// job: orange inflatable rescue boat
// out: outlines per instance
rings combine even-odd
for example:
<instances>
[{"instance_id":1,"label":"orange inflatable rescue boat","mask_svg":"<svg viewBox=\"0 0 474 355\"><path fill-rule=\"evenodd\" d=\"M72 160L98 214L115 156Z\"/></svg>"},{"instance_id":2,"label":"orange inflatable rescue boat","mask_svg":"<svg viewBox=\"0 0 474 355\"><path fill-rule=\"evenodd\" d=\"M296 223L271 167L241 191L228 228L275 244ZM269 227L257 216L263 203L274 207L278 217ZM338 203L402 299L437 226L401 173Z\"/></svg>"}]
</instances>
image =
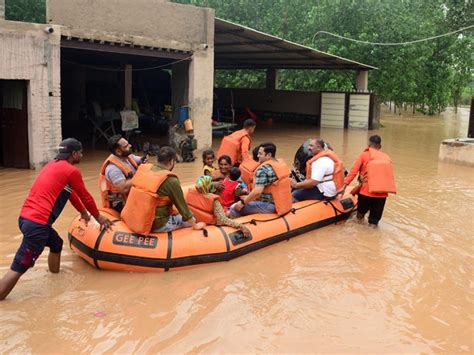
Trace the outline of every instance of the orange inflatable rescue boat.
<instances>
[{"instance_id":1,"label":"orange inflatable rescue boat","mask_svg":"<svg viewBox=\"0 0 474 355\"><path fill-rule=\"evenodd\" d=\"M115 222L111 230L101 230L99 224L91 218L87 226L79 217L74 219L69 229L69 242L72 249L87 262L99 269L127 271L164 271L196 265L230 260L256 250L318 228L346 220L356 208L356 197L347 193L342 200L318 201L302 201L293 204L292 210L284 215L268 214L256 214L238 218L237 221L245 223L251 233L251 237L245 237L241 231L225 226L208 225L205 230L196 230L185 228L166 233L154 233L143 235L133 233L124 222L118 219L118 213L112 210L101 210L107 217Z\"/></svg>"}]
</instances>

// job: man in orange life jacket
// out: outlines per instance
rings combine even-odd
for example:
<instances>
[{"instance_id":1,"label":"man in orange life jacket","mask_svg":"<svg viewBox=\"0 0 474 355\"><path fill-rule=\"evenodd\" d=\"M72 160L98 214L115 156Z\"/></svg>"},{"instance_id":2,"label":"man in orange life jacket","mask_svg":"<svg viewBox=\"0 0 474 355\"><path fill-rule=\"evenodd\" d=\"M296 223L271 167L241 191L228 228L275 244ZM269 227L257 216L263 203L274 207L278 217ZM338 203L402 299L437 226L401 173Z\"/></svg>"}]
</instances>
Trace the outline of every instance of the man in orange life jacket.
<instances>
[{"instance_id":1,"label":"man in orange life jacket","mask_svg":"<svg viewBox=\"0 0 474 355\"><path fill-rule=\"evenodd\" d=\"M231 159L233 164L236 165L240 164L241 162L252 158L249 153L251 144L251 137L255 131L256 125L255 121L251 119L244 120L243 129L237 131L228 136L225 136L222 141L217 155L218 158L223 155L228 155Z\"/></svg>"},{"instance_id":2,"label":"man in orange life jacket","mask_svg":"<svg viewBox=\"0 0 474 355\"><path fill-rule=\"evenodd\" d=\"M292 178L291 185L294 190L292 194L294 201L313 200L320 200L335 197L337 193L336 185L333 177L335 169L335 162L333 158L322 155L325 151L325 142L319 138L312 138L308 146L308 150L312 155L313 157L307 161L306 178L304 181L298 182ZM333 152L328 150L327 152L335 156ZM336 156L336 162L338 159Z\"/></svg>"},{"instance_id":3,"label":"man in orange life jacket","mask_svg":"<svg viewBox=\"0 0 474 355\"><path fill-rule=\"evenodd\" d=\"M344 180L345 185L349 185L359 173L359 177L362 181L357 189L358 197L357 219L362 220L367 212L369 212L368 223L372 226L376 227L381 219L383 213L385 202L389 192L395 193L395 184L393 178L393 172L391 169L391 162L389 156L380 151L381 147L381 137L378 135L374 135L369 138L368 147L358 156L353 165L351 170ZM373 153L382 156L382 160L388 161L385 165L390 172L383 175L387 181L383 185L390 185L385 187L386 191L373 192L370 185L371 183L368 179L368 163L371 161Z\"/></svg>"},{"instance_id":4,"label":"man in orange life jacket","mask_svg":"<svg viewBox=\"0 0 474 355\"><path fill-rule=\"evenodd\" d=\"M289 169L285 163L277 161L275 157L276 153L276 146L271 142L261 144L258 153L260 165L256 170L254 180L254 186L250 193L238 202L231 206L229 213L231 218L257 213L271 213L286 214L291 208L291 190L289 178Z\"/></svg>"},{"instance_id":5,"label":"man in orange life jacket","mask_svg":"<svg viewBox=\"0 0 474 355\"><path fill-rule=\"evenodd\" d=\"M186 227L192 227L195 229L202 229L206 227L205 223L197 222L185 201L183 192L179 181L176 176L168 176L161 185L156 193L160 196L169 198L170 202L176 207L180 214L170 215L168 206L161 206L156 208L155 218L152 229L153 232L167 232ZM158 164L153 166L151 170L158 174L164 170L172 171L176 165L177 159L176 151L170 147L162 147L157 154Z\"/></svg>"},{"instance_id":6,"label":"man in orange life jacket","mask_svg":"<svg viewBox=\"0 0 474 355\"><path fill-rule=\"evenodd\" d=\"M139 165L145 161L146 157L142 158L132 154L131 150L131 146L127 140L120 135L114 135L108 139L108 148L111 153L102 165L99 180L99 184L102 200L102 206L105 208L111 208L119 212L122 210L127 196L131 187L131 180Z\"/></svg>"}]
</instances>

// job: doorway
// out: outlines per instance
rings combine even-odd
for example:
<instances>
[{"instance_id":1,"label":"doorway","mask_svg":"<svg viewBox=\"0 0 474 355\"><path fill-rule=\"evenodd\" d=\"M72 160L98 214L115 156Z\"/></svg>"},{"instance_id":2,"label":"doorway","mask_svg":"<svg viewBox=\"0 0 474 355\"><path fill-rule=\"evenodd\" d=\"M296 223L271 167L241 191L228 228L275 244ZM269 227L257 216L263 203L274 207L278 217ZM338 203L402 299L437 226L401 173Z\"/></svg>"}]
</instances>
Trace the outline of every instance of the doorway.
<instances>
[{"instance_id":1,"label":"doorway","mask_svg":"<svg viewBox=\"0 0 474 355\"><path fill-rule=\"evenodd\" d=\"M1 139L0 146L0 166L16 168L30 168L29 159L28 134L28 124L27 81L15 80L0 80L0 135Z\"/></svg>"}]
</instances>

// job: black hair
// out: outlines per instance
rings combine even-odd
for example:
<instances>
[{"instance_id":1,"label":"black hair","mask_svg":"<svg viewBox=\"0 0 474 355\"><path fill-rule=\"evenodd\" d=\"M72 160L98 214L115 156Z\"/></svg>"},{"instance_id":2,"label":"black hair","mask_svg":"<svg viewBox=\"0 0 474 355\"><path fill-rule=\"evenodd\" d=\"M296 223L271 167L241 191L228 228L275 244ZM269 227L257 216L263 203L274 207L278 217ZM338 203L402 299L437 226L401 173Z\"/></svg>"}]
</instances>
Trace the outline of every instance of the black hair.
<instances>
[{"instance_id":1,"label":"black hair","mask_svg":"<svg viewBox=\"0 0 474 355\"><path fill-rule=\"evenodd\" d=\"M259 147L259 148L262 147L265 153L265 154L269 154L269 152L274 159L276 156L276 145L271 142L265 142L267 143L262 143Z\"/></svg>"},{"instance_id":2,"label":"black hair","mask_svg":"<svg viewBox=\"0 0 474 355\"><path fill-rule=\"evenodd\" d=\"M255 121L251 119L246 119L243 124L243 128L246 128L255 127L256 125Z\"/></svg>"},{"instance_id":3,"label":"black hair","mask_svg":"<svg viewBox=\"0 0 474 355\"><path fill-rule=\"evenodd\" d=\"M107 144L108 150L113 154L115 154L116 149L120 147L120 146L118 143L119 140L123 138L122 135L118 134L116 135L114 135L109 138Z\"/></svg>"},{"instance_id":4,"label":"black hair","mask_svg":"<svg viewBox=\"0 0 474 355\"><path fill-rule=\"evenodd\" d=\"M177 155L176 150L168 146L164 146L166 147L161 147L157 155L157 159L159 163L163 163L167 164L173 160L177 161Z\"/></svg>"},{"instance_id":5,"label":"black hair","mask_svg":"<svg viewBox=\"0 0 474 355\"><path fill-rule=\"evenodd\" d=\"M232 158L231 160L230 156L226 155L223 155L218 158L218 163L219 163L223 160L227 161L231 166L232 164Z\"/></svg>"},{"instance_id":6,"label":"black hair","mask_svg":"<svg viewBox=\"0 0 474 355\"><path fill-rule=\"evenodd\" d=\"M240 178L241 174L240 168L236 167L232 167L230 171L230 175L229 176L232 181L236 181Z\"/></svg>"},{"instance_id":7,"label":"black hair","mask_svg":"<svg viewBox=\"0 0 474 355\"><path fill-rule=\"evenodd\" d=\"M324 150L325 146L325 142L322 138L318 137L314 137L316 138L311 138L316 141L317 145L321 146Z\"/></svg>"},{"instance_id":8,"label":"black hair","mask_svg":"<svg viewBox=\"0 0 474 355\"><path fill-rule=\"evenodd\" d=\"M214 158L215 156L215 154L213 150L211 149L207 149L202 152L202 155L203 163L204 161L207 157L207 156L212 155Z\"/></svg>"},{"instance_id":9,"label":"black hair","mask_svg":"<svg viewBox=\"0 0 474 355\"><path fill-rule=\"evenodd\" d=\"M369 137L369 145L372 145L376 147L380 147L381 145L381 137L378 135L374 135Z\"/></svg>"},{"instance_id":10,"label":"black hair","mask_svg":"<svg viewBox=\"0 0 474 355\"><path fill-rule=\"evenodd\" d=\"M252 150L252 156L254 161L258 162L258 152L261 145L260 145L256 147Z\"/></svg>"}]
</instances>

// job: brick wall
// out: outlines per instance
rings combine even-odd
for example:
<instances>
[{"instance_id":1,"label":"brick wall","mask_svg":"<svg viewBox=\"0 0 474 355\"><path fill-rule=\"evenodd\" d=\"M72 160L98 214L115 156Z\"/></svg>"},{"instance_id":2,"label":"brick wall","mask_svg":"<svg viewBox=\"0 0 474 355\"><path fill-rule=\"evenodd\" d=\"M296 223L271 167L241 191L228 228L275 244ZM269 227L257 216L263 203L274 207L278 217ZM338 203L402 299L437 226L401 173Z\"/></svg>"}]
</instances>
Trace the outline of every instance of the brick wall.
<instances>
[{"instance_id":1,"label":"brick wall","mask_svg":"<svg viewBox=\"0 0 474 355\"><path fill-rule=\"evenodd\" d=\"M0 79L15 80L28 80L28 133L30 166L37 169L53 157L61 139L60 55L60 39L59 28L55 26L55 32L47 35L44 30L44 25L11 22L0 20L0 75Z\"/></svg>"}]
</instances>

